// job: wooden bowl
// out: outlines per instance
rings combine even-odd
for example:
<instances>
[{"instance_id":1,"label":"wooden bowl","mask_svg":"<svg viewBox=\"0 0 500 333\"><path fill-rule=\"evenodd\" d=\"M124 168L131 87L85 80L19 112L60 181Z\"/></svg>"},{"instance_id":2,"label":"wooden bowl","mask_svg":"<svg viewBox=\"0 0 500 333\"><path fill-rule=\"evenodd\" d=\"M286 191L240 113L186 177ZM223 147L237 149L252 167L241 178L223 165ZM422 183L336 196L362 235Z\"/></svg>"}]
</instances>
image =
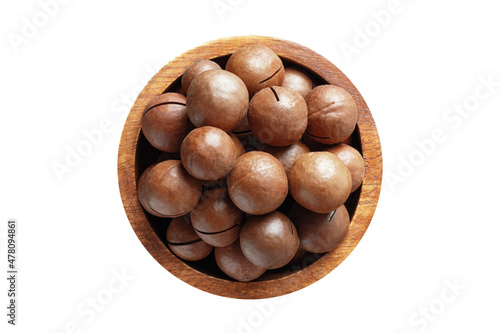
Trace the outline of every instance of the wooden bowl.
<instances>
[{"instance_id":1,"label":"wooden bowl","mask_svg":"<svg viewBox=\"0 0 500 333\"><path fill-rule=\"evenodd\" d=\"M125 211L136 234L147 250L163 267L183 281L197 288L217 295L243 299L258 299L283 295L303 288L317 281L333 270L351 253L364 234L373 216L379 196L382 176L382 159L380 143L374 120L362 96L348 78L334 65L328 60L311 50L295 43L274 38L255 36L245 36L219 39L207 43L188 51L170 62L159 71L144 88L136 100L125 123L121 138L118 157L118 177L121 196ZM351 223L346 237L336 249L323 255L309 254L292 264L276 270L269 270L259 279L246 283L233 280L219 270L212 255L200 262L186 262L175 256L166 245L165 233L170 219L157 218L144 211L138 200L136 187L138 179L146 167L164 157L165 153L158 151L148 143L141 131L141 117L145 106L154 97L167 91L178 91L180 87L180 78L187 67L197 59L211 59L219 63L223 68L230 55L238 48L249 43L261 43L274 50L282 59L286 67L292 65L306 70L317 84L335 84L347 90L356 100L359 113L357 127L353 135L352 145L362 153L366 164L365 178L362 186L351 195L346 204L351 217Z\"/></svg>"}]
</instances>

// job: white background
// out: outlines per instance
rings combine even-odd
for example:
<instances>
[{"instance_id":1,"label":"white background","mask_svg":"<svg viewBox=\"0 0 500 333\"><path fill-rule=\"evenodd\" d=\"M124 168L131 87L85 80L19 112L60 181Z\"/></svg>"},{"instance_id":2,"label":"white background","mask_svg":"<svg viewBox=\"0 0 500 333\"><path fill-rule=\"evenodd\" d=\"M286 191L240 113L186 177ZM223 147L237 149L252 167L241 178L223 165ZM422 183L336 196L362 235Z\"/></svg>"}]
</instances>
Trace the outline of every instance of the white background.
<instances>
[{"instance_id":1,"label":"white background","mask_svg":"<svg viewBox=\"0 0 500 333\"><path fill-rule=\"evenodd\" d=\"M6 271L6 219L19 219L18 326L6 325L7 280L0 279L1 331L14 332L337 332L499 332L500 288L499 256L500 252L498 153L500 110L500 54L498 9L491 0L461 1L400 0L394 8L390 0L362 1L251 1L247 0L197 1L68 1L50 9L52 16L43 15L42 1L3 1L0 8L1 86L0 146L1 150L0 222L2 271ZM129 224L120 199L116 170L118 146L129 103L157 70L178 55L206 41L222 37L249 34L272 36L297 42L321 54L338 66L355 84L367 102L376 121L382 143L384 162L384 181L376 216L358 247L337 269L320 281L288 296L265 301L244 301L215 296L189 286L161 267L141 245ZM84 132L97 129L104 118L112 127L91 149L90 153L59 178L53 168L54 162L64 163L69 151L86 140ZM97 296L106 302L94 310L87 304ZM429 144L434 131L441 131L441 142ZM348 43L357 50L351 56L343 51ZM394 13L381 17L377 24L376 15L389 9ZM36 23L40 27L30 33L26 22ZM218 12L213 4L226 4L226 12ZM466 108L462 117L453 110L454 106ZM125 274L127 281L120 283L114 275ZM364 39L359 32L368 29L370 36ZM488 79L496 83L488 87L481 82ZM428 142L422 149L416 142ZM19 44L11 42L15 35Z\"/></svg>"}]
</instances>

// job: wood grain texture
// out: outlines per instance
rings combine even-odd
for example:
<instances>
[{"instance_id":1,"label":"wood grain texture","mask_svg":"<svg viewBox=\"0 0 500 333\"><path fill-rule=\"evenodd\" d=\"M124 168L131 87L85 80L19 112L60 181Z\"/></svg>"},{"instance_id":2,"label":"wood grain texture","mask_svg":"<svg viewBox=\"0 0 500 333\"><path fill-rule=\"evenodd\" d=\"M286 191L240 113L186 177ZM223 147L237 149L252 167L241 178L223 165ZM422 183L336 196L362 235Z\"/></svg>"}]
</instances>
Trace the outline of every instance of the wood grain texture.
<instances>
[{"instance_id":1,"label":"wood grain texture","mask_svg":"<svg viewBox=\"0 0 500 333\"><path fill-rule=\"evenodd\" d=\"M368 107L358 90L344 74L328 60L308 48L292 42L274 38L255 36L244 36L214 40L188 51L167 64L152 78L137 98L129 114L122 132L118 157L118 181L123 204L130 223L141 242L149 252L161 265L178 278L195 287L207 292L222 296L245 299L255 299L279 296L301 289L319 280L338 266L354 249L366 231L374 214L380 191L382 175L382 159L380 143L376 127ZM167 90L175 89L179 84L179 78L187 67L197 59L225 59L238 48L249 43L261 43L271 48L284 60L304 68L313 73L322 81L340 86L352 94L356 101L359 112L357 130L359 143L366 165L365 178L361 188L357 191L359 195L348 233L343 241L335 250L320 257L315 256L313 263L304 268L295 266L287 270L269 273L261 279L246 283L203 273L192 265L184 262L171 253L156 233L138 200L136 188L136 184L141 171L139 165L144 162L138 154L138 144L141 135L141 117L145 106L151 99Z\"/></svg>"}]
</instances>

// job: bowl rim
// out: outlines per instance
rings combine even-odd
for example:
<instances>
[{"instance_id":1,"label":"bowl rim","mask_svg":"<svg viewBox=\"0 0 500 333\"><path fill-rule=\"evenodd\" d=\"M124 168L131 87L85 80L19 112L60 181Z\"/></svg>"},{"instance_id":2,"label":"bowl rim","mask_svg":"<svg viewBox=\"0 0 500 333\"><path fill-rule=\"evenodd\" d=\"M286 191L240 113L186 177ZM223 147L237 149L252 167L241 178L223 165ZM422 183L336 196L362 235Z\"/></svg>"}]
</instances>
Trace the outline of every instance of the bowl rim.
<instances>
[{"instance_id":1,"label":"bowl rim","mask_svg":"<svg viewBox=\"0 0 500 333\"><path fill-rule=\"evenodd\" d=\"M123 205L129 221L138 238L150 254L167 270L181 280L201 290L220 296L243 299L257 299L281 296L301 289L319 280L335 269L354 250L366 231L374 215L380 193L382 178L382 157L380 141L373 117L361 94L348 78L330 61L308 48L297 43L272 37L249 35L222 38L206 42L186 52L169 62L155 74L143 89L135 101L127 117L120 140L118 155L118 184ZM320 76L327 82L344 88L355 98L358 108L358 119L357 126L359 131L362 154L365 161L365 176L361 189L358 204L356 208L347 234L342 243L334 250L324 255L311 265L276 279L259 281L241 282L222 279L205 274L193 268L171 253L156 234L149 222L137 197L136 184L136 156L137 144L141 131L141 118L144 107L151 99L165 91L174 81L180 77L188 66L197 59L211 59L231 54L240 47L252 43L260 43L274 50L280 57L291 61Z\"/></svg>"}]
</instances>

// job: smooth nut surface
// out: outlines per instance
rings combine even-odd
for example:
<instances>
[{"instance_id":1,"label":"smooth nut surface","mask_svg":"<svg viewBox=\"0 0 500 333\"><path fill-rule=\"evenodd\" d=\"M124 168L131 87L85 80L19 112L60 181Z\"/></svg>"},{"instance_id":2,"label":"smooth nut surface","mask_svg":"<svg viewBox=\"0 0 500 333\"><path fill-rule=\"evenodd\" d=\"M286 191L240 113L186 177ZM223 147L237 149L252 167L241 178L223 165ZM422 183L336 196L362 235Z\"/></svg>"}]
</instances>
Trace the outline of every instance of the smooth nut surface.
<instances>
[{"instance_id":1,"label":"smooth nut surface","mask_svg":"<svg viewBox=\"0 0 500 333\"><path fill-rule=\"evenodd\" d=\"M260 215L269 213L278 208L285 199L288 191L288 183L286 174L282 165L277 159L270 154L264 152L252 151L245 154L238 158L231 172L228 176L228 188L230 197L237 207L249 214Z\"/></svg>"},{"instance_id":2,"label":"smooth nut surface","mask_svg":"<svg viewBox=\"0 0 500 333\"><path fill-rule=\"evenodd\" d=\"M297 229L300 241L300 247L307 251L314 253L324 253L334 250L344 238L349 228L350 220L348 212L345 206L341 205L337 210L330 213L321 214L310 211L299 205L295 204L292 208L289 216Z\"/></svg>"},{"instance_id":3,"label":"smooth nut surface","mask_svg":"<svg viewBox=\"0 0 500 333\"><path fill-rule=\"evenodd\" d=\"M232 130L242 122L247 113L249 101L248 91L243 81L234 74L228 71L215 69L205 71L200 74L192 81L187 93L186 105L189 119L196 127L207 126L212 126L217 127L227 132Z\"/></svg>"},{"instance_id":4,"label":"smooth nut surface","mask_svg":"<svg viewBox=\"0 0 500 333\"><path fill-rule=\"evenodd\" d=\"M305 132L316 141L326 144L335 144L346 140L353 132L356 126L357 118L357 106L355 100L347 91L340 87L333 85L321 85L314 88L305 98L308 109L308 126Z\"/></svg>"},{"instance_id":5,"label":"smooth nut surface","mask_svg":"<svg viewBox=\"0 0 500 333\"><path fill-rule=\"evenodd\" d=\"M168 160L154 165L150 169L143 173L138 183L138 197L142 205L147 211L156 216L163 217L177 217L188 213L197 205L202 193L202 183L187 173L179 160Z\"/></svg>"},{"instance_id":6,"label":"smooth nut surface","mask_svg":"<svg viewBox=\"0 0 500 333\"><path fill-rule=\"evenodd\" d=\"M167 229L166 237L168 245L172 252L184 260L193 261L200 260L208 256L211 252L213 248L212 246L204 242L195 232L192 226L188 215L178 217L171 220Z\"/></svg>"},{"instance_id":7,"label":"smooth nut surface","mask_svg":"<svg viewBox=\"0 0 500 333\"><path fill-rule=\"evenodd\" d=\"M235 149L235 156L236 160L238 158L245 153L245 149L240 139L234 134L230 132L226 133L229 135L233 142Z\"/></svg>"},{"instance_id":8,"label":"smooth nut surface","mask_svg":"<svg viewBox=\"0 0 500 333\"><path fill-rule=\"evenodd\" d=\"M350 173L347 167L340 159L330 152L311 152L303 155L295 162L289 174L290 193L297 203L308 209L317 213L328 213L338 208L346 201L349 196L352 184Z\"/></svg>"},{"instance_id":9,"label":"smooth nut surface","mask_svg":"<svg viewBox=\"0 0 500 333\"><path fill-rule=\"evenodd\" d=\"M281 86L286 87L298 92L301 96L305 97L313 88L313 82L311 78L307 74L300 70L295 68L285 68L284 78Z\"/></svg>"},{"instance_id":10,"label":"smooth nut surface","mask_svg":"<svg viewBox=\"0 0 500 333\"><path fill-rule=\"evenodd\" d=\"M290 260L289 265L292 265L292 270L302 269L303 268L307 267L312 264L318 259L322 257L317 253L312 253L303 249L299 244L299 247L296 253L292 259ZM300 240L300 235L299 238Z\"/></svg>"},{"instance_id":11,"label":"smooth nut surface","mask_svg":"<svg viewBox=\"0 0 500 333\"><path fill-rule=\"evenodd\" d=\"M299 238L295 227L288 217L281 213L275 211L269 214L261 216L252 216L243 225L240 235L240 241L241 249L246 258L254 264L260 267L271 269L283 267L293 258L299 246Z\"/></svg>"},{"instance_id":12,"label":"smooth nut surface","mask_svg":"<svg viewBox=\"0 0 500 333\"><path fill-rule=\"evenodd\" d=\"M307 105L303 97L297 92L288 88L275 86L259 90L251 100L248 112L248 118L250 127L253 133L261 142L275 146L283 146L290 145L300 140L307 126L307 115L308 117Z\"/></svg>"},{"instance_id":13,"label":"smooth nut surface","mask_svg":"<svg viewBox=\"0 0 500 333\"><path fill-rule=\"evenodd\" d=\"M147 196L148 191L146 190L149 185L147 184L148 174L155 164L153 164L144 170L139 179L137 184L138 194L138 198L140 202L142 207L149 213L155 216L160 217L169 217L167 216L159 213L153 210L149 205L149 199Z\"/></svg>"},{"instance_id":14,"label":"smooth nut surface","mask_svg":"<svg viewBox=\"0 0 500 333\"><path fill-rule=\"evenodd\" d=\"M237 241L225 247L216 247L214 251L215 259L218 266L224 273L236 280L246 282L256 279L266 272L266 268L259 267L250 262L243 254L240 247L239 241Z\"/></svg>"},{"instance_id":15,"label":"smooth nut surface","mask_svg":"<svg viewBox=\"0 0 500 333\"><path fill-rule=\"evenodd\" d=\"M236 135L248 134L251 131L248 120L248 119L247 115L238 126L232 130L232 134L233 133Z\"/></svg>"},{"instance_id":16,"label":"smooth nut surface","mask_svg":"<svg viewBox=\"0 0 500 333\"><path fill-rule=\"evenodd\" d=\"M182 141L185 137L194 127L188 118L186 104L186 98L181 94L169 92L158 96L149 102L145 109L141 119L143 133L146 138L151 144L154 147L165 152L179 152Z\"/></svg>"},{"instance_id":17,"label":"smooth nut surface","mask_svg":"<svg viewBox=\"0 0 500 333\"><path fill-rule=\"evenodd\" d=\"M182 144L181 149L181 160L187 172L197 179L210 180L217 179L226 176L231 170L234 164L236 157L236 152L233 141L227 133L218 128L210 126L203 126L193 130L187 135Z\"/></svg>"},{"instance_id":18,"label":"smooth nut surface","mask_svg":"<svg viewBox=\"0 0 500 333\"><path fill-rule=\"evenodd\" d=\"M297 161L299 157L306 153L310 152L309 148L308 148L303 142L299 141L289 146L280 147L272 146L266 146L263 151L269 153L278 159L282 164L287 175L288 176L293 164Z\"/></svg>"},{"instance_id":19,"label":"smooth nut surface","mask_svg":"<svg viewBox=\"0 0 500 333\"><path fill-rule=\"evenodd\" d=\"M284 75L284 67L282 61L276 53L268 47L261 44L249 44L236 50L229 58L225 69L235 74L242 79L248 89L249 95L252 96L262 89L268 87L281 85Z\"/></svg>"},{"instance_id":20,"label":"smooth nut surface","mask_svg":"<svg viewBox=\"0 0 500 333\"><path fill-rule=\"evenodd\" d=\"M229 196L226 188L205 190L198 204L191 212L190 215L193 227L198 235L206 242L211 245L220 247L229 245L238 239L241 225L245 217L244 212L237 208L231 200Z\"/></svg>"},{"instance_id":21,"label":"smooth nut surface","mask_svg":"<svg viewBox=\"0 0 500 333\"><path fill-rule=\"evenodd\" d=\"M242 143L238 137L234 134L231 132L227 132L227 134L232 138L235 149L235 160L245 153L245 149ZM203 180L202 182L204 186L211 187L226 187L227 185L227 176L218 179L210 180Z\"/></svg>"},{"instance_id":22,"label":"smooth nut surface","mask_svg":"<svg viewBox=\"0 0 500 333\"><path fill-rule=\"evenodd\" d=\"M198 59L189 66L183 74L181 80L182 93L187 94L188 89L191 83L195 77L205 71L213 69L222 69L219 65L213 61L206 59Z\"/></svg>"},{"instance_id":23,"label":"smooth nut surface","mask_svg":"<svg viewBox=\"0 0 500 333\"><path fill-rule=\"evenodd\" d=\"M365 163L363 158L361 154L354 148L346 144L341 143L334 146L330 147L326 150L336 155L348 168L350 172L351 176L352 184L351 193L355 191L360 186L363 181L365 172Z\"/></svg>"}]
</instances>

